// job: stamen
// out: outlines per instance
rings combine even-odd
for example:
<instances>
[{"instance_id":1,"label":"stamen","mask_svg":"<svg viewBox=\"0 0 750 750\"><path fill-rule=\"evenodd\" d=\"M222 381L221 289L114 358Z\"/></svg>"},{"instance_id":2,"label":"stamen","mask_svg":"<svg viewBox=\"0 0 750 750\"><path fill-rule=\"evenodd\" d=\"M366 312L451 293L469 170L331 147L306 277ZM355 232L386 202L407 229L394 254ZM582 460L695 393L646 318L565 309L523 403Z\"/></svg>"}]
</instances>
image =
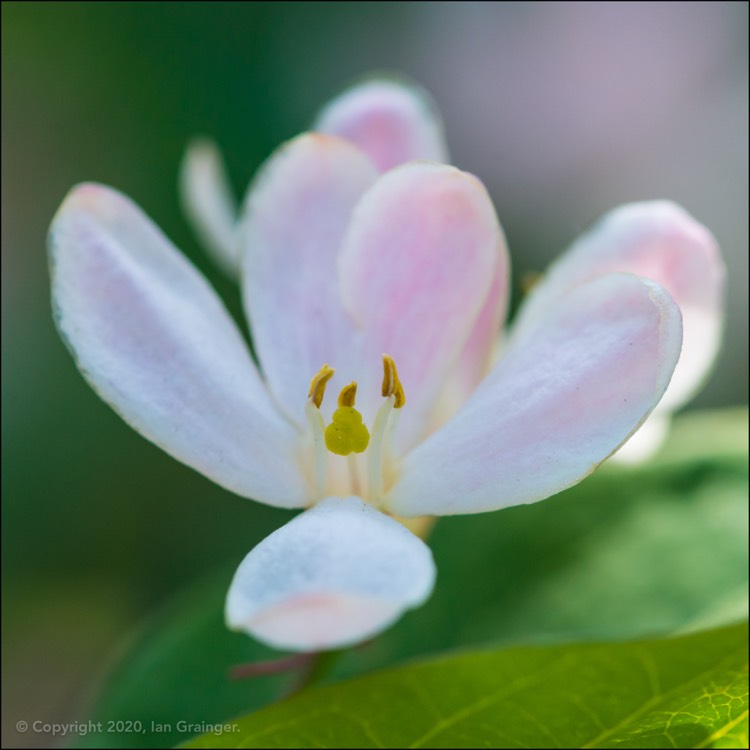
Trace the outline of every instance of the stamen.
<instances>
[{"instance_id":1,"label":"stamen","mask_svg":"<svg viewBox=\"0 0 750 750\"><path fill-rule=\"evenodd\" d=\"M335 370L325 363L317 374L312 378L308 397L314 404L319 409L322 403L328 381L333 377Z\"/></svg>"},{"instance_id":2,"label":"stamen","mask_svg":"<svg viewBox=\"0 0 750 750\"><path fill-rule=\"evenodd\" d=\"M355 403L357 390L357 383L353 381L353 382L343 388L340 393L338 400L339 407L353 407Z\"/></svg>"},{"instance_id":3,"label":"stamen","mask_svg":"<svg viewBox=\"0 0 750 750\"><path fill-rule=\"evenodd\" d=\"M357 386L355 381L343 388L338 398L339 408L332 414L332 421L325 431L325 442L328 450L338 455L346 456L353 452L362 453L367 449L370 438L369 432L363 423L362 416L358 410L354 408Z\"/></svg>"},{"instance_id":4,"label":"stamen","mask_svg":"<svg viewBox=\"0 0 750 750\"><path fill-rule=\"evenodd\" d=\"M307 402L305 406L305 413L313 445L313 455L315 486L314 490L318 499L324 498L327 475L327 464L328 458L326 450L326 443L324 434L325 425L320 409L328 381L333 377L335 370L325 363L317 374L312 378Z\"/></svg>"},{"instance_id":5,"label":"stamen","mask_svg":"<svg viewBox=\"0 0 750 750\"><path fill-rule=\"evenodd\" d=\"M326 428L320 410L327 384L334 374L333 368L325 364L311 381L308 399L305 410L314 451L315 491L320 498L326 491L328 451L341 456L348 456L351 485L356 493L361 494L362 490L357 463L352 453L364 453L370 446L370 451L367 457L367 477L369 493L376 502L382 497L386 480L385 466L390 464L390 434L394 429L398 414L395 410L401 409L406 403L405 393L393 358L384 353L382 393L386 401L377 412L373 426L372 440L361 414L355 407L358 384L354 381L343 387L338 398L338 407L333 413L331 422Z\"/></svg>"},{"instance_id":6,"label":"stamen","mask_svg":"<svg viewBox=\"0 0 750 750\"><path fill-rule=\"evenodd\" d=\"M322 499L325 495L325 488L327 476L327 467L328 457L326 449L325 426L323 416L311 397L305 404L305 413L313 445L313 456L316 499Z\"/></svg>"},{"instance_id":7,"label":"stamen","mask_svg":"<svg viewBox=\"0 0 750 750\"><path fill-rule=\"evenodd\" d=\"M384 373L381 393L386 399L378 411L373 426L372 439L368 456L367 468L369 492L373 500L378 503L384 493L384 465L390 461L390 435L395 427L398 413L393 410L402 408L406 401L402 384L399 378L395 363L389 355L383 353L383 363Z\"/></svg>"},{"instance_id":8,"label":"stamen","mask_svg":"<svg viewBox=\"0 0 750 750\"><path fill-rule=\"evenodd\" d=\"M384 373L381 392L383 397L395 396L394 408L402 408L406 402L405 395L402 384L399 378L396 366L394 361L388 354L382 354L383 359Z\"/></svg>"},{"instance_id":9,"label":"stamen","mask_svg":"<svg viewBox=\"0 0 750 750\"><path fill-rule=\"evenodd\" d=\"M372 439L367 459L367 473L369 494L373 501L378 503L383 494L384 485L383 478L383 448L385 440L385 436L395 404L395 395L391 394L377 412L374 422Z\"/></svg>"}]
</instances>

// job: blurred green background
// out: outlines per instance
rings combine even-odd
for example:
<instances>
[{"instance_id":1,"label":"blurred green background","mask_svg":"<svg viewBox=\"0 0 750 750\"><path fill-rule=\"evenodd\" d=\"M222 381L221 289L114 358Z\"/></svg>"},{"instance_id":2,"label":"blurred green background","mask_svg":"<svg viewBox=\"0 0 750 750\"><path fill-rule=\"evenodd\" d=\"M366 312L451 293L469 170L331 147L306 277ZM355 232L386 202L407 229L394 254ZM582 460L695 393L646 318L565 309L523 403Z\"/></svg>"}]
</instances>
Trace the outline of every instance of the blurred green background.
<instances>
[{"instance_id":1,"label":"blurred green background","mask_svg":"<svg viewBox=\"0 0 750 750\"><path fill-rule=\"evenodd\" d=\"M53 328L50 312L44 234L67 189L83 179L109 183L133 197L208 276L236 314L240 309L237 291L205 257L179 210L176 187L178 166L188 139L199 133L215 138L224 152L238 196L270 150L308 126L319 107L351 80L373 70L401 70L431 91L443 115L454 164L478 174L490 190L509 240L515 278L542 268L596 216L624 201L655 198L676 199L716 234L729 269L726 340L715 374L692 407L747 404L748 180L747 7L745 3L189 3L7 3L2 4L3 539L3 744L39 741L11 730L19 718L61 721L79 715L93 683L131 627L188 582L222 561L241 559L253 542L283 523L287 515L233 496L166 456L127 427L84 383Z\"/></svg>"}]
</instances>

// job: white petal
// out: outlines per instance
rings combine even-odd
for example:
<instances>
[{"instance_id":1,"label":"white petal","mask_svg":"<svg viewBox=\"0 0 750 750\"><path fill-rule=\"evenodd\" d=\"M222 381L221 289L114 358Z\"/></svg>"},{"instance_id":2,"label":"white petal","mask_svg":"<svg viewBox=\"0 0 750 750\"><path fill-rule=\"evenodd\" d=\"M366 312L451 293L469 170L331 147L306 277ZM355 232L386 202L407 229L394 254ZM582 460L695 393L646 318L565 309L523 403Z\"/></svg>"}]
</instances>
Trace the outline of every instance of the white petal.
<instances>
[{"instance_id":1,"label":"white petal","mask_svg":"<svg viewBox=\"0 0 750 750\"><path fill-rule=\"evenodd\" d=\"M180 190L184 211L201 241L210 252L219 266L232 278L237 278L239 272L238 263L238 252L235 240L235 226L237 219L237 208L221 154L214 143L204 138L190 143L183 159L180 175Z\"/></svg>"},{"instance_id":2,"label":"white petal","mask_svg":"<svg viewBox=\"0 0 750 750\"><path fill-rule=\"evenodd\" d=\"M679 356L681 340L680 310L659 284L628 274L609 274L573 288L508 345L504 355L460 412L404 459L401 475L383 505L399 515L443 515L480 512L543 499L580 481L615 450L638 428L664 393Z\"/></svg>"},{"instance_id":3,"label":"white petal","mask_svg":"<svg viewBox=\"0 0 750 750\"><path fill-rule=\"evenodd\" d=\"M295 431L274 408L238 329L208 283L133 202L111 188L90 184L73 188L52 222L49 240L52 271L53 304L58 328L89 383L131 426L172 455L228 489L245 496L283 507L301 507L307 503L305 483L296 468Z\"/></svg>"},{"instance_id":4,"label":"white petal","mask_svg":"<svg viewBox=\"0 0 750 750\"><path fill-rule=\"evenodd\" d=\"M242 257L244 303L251 324L256 351L268 383L278 401L291 417L301 423L311 379L326 362L338 371L329 387L333 392L352 379L351 359L357 329L341 305L336 264L342 239L354 206L362 194L377 178L377 172L365 155L342 138L319 134L304 134L281 147L264 165L249 191L239 233Z\"/></svg>"},{"instance_id":5,"label":"white petal","mask_svg":"<svg viewBox=\"0 0 750 750\"><path fill-rule=\"evenodd\" d=\"M658 408L659 412L678 408L692 397L704 382L719 349L723 319L723 294L725 270L716 241L708 230L679 206L665 200L624 205L608 213L574 243L552 266L532 291L519 312L517 326L521 327L572 286L602 273L627 272L655 280L667 290L681 309L683 324L683 351L669 388Z\"/></svg>"},{"instance_id":6,"label":"white petal","mask_svg":"<svg viewBox=\"0 0 750 750\"><path fill-rule=\"evenodd\" d=\"M355 85L343 92L324 108L313 126L314 130L340 136L352 142L365 152L380 170L384 171L410 160L449 161L439 115L429 95L421 87L405 80L375 78Z\"/></svg>"},{"instance_id":7,"label":"white petal","mask_svg":"<svg viewBox=\"0 0 750 750\"><path fill-rule=\"evenodd\" d=\"M246 632L273 647L301 651L318 651L348 646L371 637L391 625L405 610L419 606L428 598L434 585L435 567L430 550L422 541L393 519L382 514L356 497L325 499L268 537L249 553L238 568L229 590L226 605L226 620L230 628Z\"/></svg>"}]
</instances>

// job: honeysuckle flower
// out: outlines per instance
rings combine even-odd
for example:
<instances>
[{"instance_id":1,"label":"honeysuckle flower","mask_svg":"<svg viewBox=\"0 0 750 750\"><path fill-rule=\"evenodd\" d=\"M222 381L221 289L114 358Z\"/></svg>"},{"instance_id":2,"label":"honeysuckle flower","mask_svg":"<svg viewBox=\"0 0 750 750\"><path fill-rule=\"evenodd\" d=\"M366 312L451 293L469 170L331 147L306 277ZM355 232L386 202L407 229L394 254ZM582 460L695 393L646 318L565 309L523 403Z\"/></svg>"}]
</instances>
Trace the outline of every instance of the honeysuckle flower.
<instances>
[{"instance_id":1,"label":"honeysuckle flower","mask_svg":"<svg viewBox=\"0 0 750 750\"><path fill-rule=\"evenodd\" d=\"M522 318L496 365L486 373L508 287L508 261L504 239L489 197L477 178L445 165L414 161L381 174L364 152L338 136L305 133L282 148L266 163L247 200L241 227L244 300L261 369L257 367L237 327L208 283L133 202L111 188L88 184L73 188L55 217L50 234L54 311L59 329L88 382L135 430L230 491L279 507L308 509L254 548L240 566L227 594L227 624L276 647L309 652L342 646L373 636L430 594L436 571L428 547L392 517L482 512L542 499L580 481L635 431L664 394L681 351L681 320L678 306L660 285L629 273L605 274L573 286ZM470 373L480 381L452 418L444 405L469 390ZM342 443L331 424L349 433ZM494 325L486 325L487 309L493 310Z\"/></svg>"},{"instance_id":2,"label":"honeysuckle flower","mask_svg":"<svg viewBox=\"0 0 750 750\"><path fill-rule=\"evenodd\" d=\"M625 205L607 214L552 265L525 302L520 316L527 319L571 286L606 272L628 272L655 280L665 288L681 308L683 319L683 351L672 384L652 416L616 454L616 460L635 461L649 457L659 448L667 434L672 413L689 401L700 390L717 356L723 324L724 267L715 241L709 231L678 206L665 200ZM430 96L420 87L403 79L372 78L351 87L324 107L312 126L315 131L342 136L364 151L381 172L416 158L445 163L449 159L441 121ZM212 142L203 139L190 145L181 170L181 190L187 215L218 263L231 275L239 275L239 256L242 244L237 235L237 213L219 151ZM453 409L476 383L483 370L483 359L475 372L464 373L464 382L453 382L457 392ZM501 311L489 304L485 314L484 324L497 331L497 317ZM489 298L497 301L505 298L496 291ZM463 358L459 362L471 368L471 361Z\"/></svg>"},{"instance_id":3,"label":"honeysuckle flower","mask_svg":"<svg viewBox=\"0 0 750 750\"><path fill-rule=\"evenodd\" d=\"M543 499L581 480L636 432L663 396L676 366L674 403L695 388L713 356L720 329L721 264L711 235L673 203L634 204L616 210L582 237L527 298L507 335L499 337L507 302L509 264L505 242L489 198L477 178L449 166L435 112L417 89L377 80L354 88L327 107L316 123L317 134L303 134L272 155L247 193L239 224L213 146L191 152L182 179L216 247L224 246L226 268L238 270L259 366L212 288L134 203L109 187L85 184L72 190L53 221L50 236L55 317L60 331L92 387L144 436L230 491L274 506L306 510L250 551L234 577L227 599L227 623L275 647L309 652L356 643L377 633L429 596L436 574L428 547L395 518L482 512ZM681 361L682 317L675 301L682 307L687 336Z\"/></svg>"}]
</instances>

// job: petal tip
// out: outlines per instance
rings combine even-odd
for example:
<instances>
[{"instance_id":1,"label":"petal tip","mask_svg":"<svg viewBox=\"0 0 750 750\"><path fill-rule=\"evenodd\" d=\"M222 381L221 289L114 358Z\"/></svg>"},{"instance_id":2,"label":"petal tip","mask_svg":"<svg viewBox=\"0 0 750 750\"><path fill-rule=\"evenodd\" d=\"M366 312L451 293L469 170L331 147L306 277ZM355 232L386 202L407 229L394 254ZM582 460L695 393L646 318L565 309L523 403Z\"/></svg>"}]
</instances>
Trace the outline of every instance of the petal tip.
<instances>
[{"instance_id":1,"label":"petal tip","mask_svg":"<svg viewBox=\"0 0 750 750\"><path fill-rule=\"evenodd\" d=\"M437 109L428 93L418 85L406 79L377 74L355 82L326 105L312 125L315 130L340 134L355 143L367 152L380 171L385 171L399 164L415 158L429 158L442 162L448 161L442 126Z\"/></svg>"},{"instance_id":2,"label":"petal tip","mask_svg":"<svg viewBox=\"0 0 750 750\"><path fill-rule=\"evenodd\" d=\"M51 225L51 229L55 228L63 217L75 213L84 214L104 222L110 222L124 210L133 205L129 198L114 188L100 183L92 182L82 182L73 186L66 195L54 216Z\"/></svg>"},{"instance_id":3,"label":"petal tip","mask_svg":"<svg viewBox=\"0 0 750 750\"><path fill-rule=\"evenodd\" d=\"M185 151L186 156L205 157L213 157L219 155L219 149L214 140L204 135L195 135L188 142Z\"/></svg>"},{"instance_id":4,"label":"petal tip","mask_svg":"<svg viewBox=\"0 0 750 750\"><path fill-rule=\"evenodd\" d=\"M62 210L71 208L88 209L95 209L114 192L112 188L96 182L84 182L74 185L65 196L57 213L59 214Z\"/></svg>"}]
</instances>

